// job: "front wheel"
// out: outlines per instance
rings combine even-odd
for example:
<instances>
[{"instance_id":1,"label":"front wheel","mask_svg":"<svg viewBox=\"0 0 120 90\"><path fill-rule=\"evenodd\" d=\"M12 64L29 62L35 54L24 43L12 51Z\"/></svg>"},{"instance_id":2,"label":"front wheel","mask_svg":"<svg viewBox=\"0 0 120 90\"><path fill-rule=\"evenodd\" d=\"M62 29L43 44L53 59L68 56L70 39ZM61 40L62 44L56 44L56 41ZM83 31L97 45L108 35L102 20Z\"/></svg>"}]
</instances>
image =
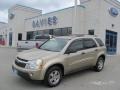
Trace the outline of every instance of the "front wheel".
<instances>
[{"instance_id":1,"label":"front wheel","mask_svg":"<svg viewBox=\"0 0 120 90\"><path fill-rule=\"evenodd\" d=\"M104 67L104 63L105 59L104 61L103 57L99 57L95 67L95 70L98 72L102 71Z\"/></svg>"},{"instance_id":2,"label":"front wheel","mask_svg":"<svg viewBox=\"0 0 120 90\"><path fill-rule=\"evenodd\" d=\"M44 81L44 84L50 87L55 87L56 86L61 82L62 78L62 72L61 68L57 67L58 66L54 66L49 69L48 70L46 73Z\"/></svg>"}]
</instances>

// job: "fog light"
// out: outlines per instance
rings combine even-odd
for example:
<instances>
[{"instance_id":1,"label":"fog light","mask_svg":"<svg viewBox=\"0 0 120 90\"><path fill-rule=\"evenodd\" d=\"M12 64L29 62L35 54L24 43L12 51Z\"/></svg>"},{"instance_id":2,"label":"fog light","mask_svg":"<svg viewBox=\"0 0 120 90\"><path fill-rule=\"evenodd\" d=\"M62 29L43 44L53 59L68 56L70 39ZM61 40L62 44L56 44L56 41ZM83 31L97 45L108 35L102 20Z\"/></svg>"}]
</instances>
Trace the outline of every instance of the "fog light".
<instances>
[{"instance_id":1,"label":"fog light","mask_svg":"<svg viewBox=\"0 0 120 90\"><path fill-rule=\"evenodd\" d=\"M31 78L33 75L33 73L30 73Z\"/></svg>"}]
</instances>

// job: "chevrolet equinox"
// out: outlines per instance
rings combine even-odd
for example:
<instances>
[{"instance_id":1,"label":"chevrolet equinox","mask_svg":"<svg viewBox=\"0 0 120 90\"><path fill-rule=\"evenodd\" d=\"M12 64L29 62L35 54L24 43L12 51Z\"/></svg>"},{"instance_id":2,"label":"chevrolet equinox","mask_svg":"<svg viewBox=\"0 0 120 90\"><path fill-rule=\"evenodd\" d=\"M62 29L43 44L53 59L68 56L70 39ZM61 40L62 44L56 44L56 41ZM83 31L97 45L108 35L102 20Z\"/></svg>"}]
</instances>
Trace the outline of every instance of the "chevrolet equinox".
<instances>
[{"instance_id":1,"label":"chevrolet equinox","mask_svg":"<svg viewBox=\"0 0 120 90\"><path fill-rule=\"evenodd\" d=\"M106 52L106 48L104 44L101 39L96 36L84 35L73 35L69 36L66 36L56 37L49 40L42 45L38 48L25 51L22 52L18 54L12 66L13 72L17 73L20 76L29 78L32 80L39 80L44 82L46 86L54 87L58 85L61 81L64 75L84 69L93 67L95 71L99 72L103 69L105 60Z\"/></svg>"}]
</instances>

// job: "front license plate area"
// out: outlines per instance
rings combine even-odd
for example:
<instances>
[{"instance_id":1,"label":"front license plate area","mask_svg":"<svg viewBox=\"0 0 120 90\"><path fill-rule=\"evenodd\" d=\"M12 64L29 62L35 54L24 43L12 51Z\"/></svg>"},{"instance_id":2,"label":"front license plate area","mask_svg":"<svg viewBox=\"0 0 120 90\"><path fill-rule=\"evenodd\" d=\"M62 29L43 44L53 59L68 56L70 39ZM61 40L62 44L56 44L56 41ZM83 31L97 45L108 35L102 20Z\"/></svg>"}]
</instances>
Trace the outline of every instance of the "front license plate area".
<instances>
[{"instance_id":1,"label":"front license plate area","mask_svg":"<svg viewBox=\"0 0 120 90\"><path fill-rule=\"evenodd\" d=\"M12 66L12 70L14 74L18 74L18 70L17 70L13 67Z\"/></svg>"}]
</instances>

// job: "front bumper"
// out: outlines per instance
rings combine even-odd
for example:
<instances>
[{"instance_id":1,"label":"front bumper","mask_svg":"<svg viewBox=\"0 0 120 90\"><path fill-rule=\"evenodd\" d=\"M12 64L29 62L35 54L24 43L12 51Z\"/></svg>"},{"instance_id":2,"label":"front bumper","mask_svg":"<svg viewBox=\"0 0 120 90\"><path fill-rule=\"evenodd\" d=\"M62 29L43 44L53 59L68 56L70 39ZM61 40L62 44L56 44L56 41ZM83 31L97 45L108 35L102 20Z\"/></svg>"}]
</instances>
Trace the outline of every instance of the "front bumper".
<instances>
[{"instance_id":1,"label":"front bumper","mask_svg":"<svg viewBox=\"0 0 120 90\"><path fill-rule=\"evenodd\" d=\"M20 67L14 64L13 63L12 68L13 72L17 74L19 76L24 77L22 78L27 78L33 80L43 80L44 78L44 76L42 74L42 70L31 70L23 68Z\"/></svg>"}]
</instances>

